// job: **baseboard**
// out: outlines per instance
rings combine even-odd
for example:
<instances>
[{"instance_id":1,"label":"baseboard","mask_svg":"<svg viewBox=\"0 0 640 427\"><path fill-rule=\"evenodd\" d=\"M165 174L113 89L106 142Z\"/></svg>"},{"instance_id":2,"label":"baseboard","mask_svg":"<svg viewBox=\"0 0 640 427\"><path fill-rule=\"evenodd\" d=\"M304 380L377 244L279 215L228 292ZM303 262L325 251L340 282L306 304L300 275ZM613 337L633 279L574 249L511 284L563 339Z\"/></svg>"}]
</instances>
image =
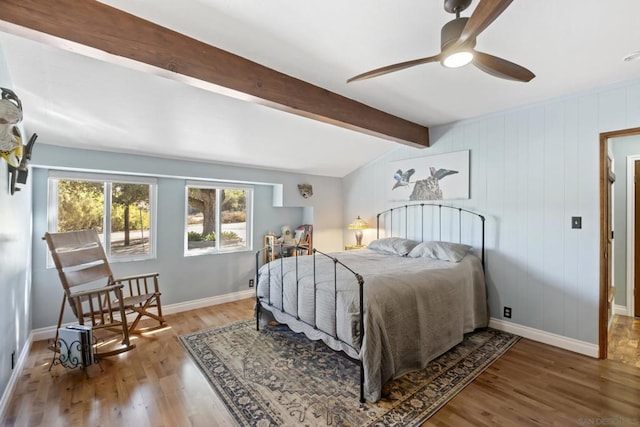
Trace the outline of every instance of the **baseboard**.
<instances>
[{"instance_id":1,"label":"baseboard","mask_svg":"<svg viewBox=\"0 0 640 427\"><path fill-rule=\"evenodd\" d=\"M32 342L32 336L30 333L22 349L15 365L11 376L4 391L0 400L0 421L5 419L6 411L8 407L10 400L13 395L17 383L28 358Z\"/></svg>"},{"instance_id":2,"label":"baseboard","mask_svg":"<svg viewBox=\"0 0 640 427\"><path fill-rule=\"evenodd\" d=\"M255 289L249 289L243 291L217 296L210 297L179 303L168 305L162 307L163 314L172 314L215 305L236 301L253 297L255 297Z\"/></svg>"},{"instance_id":3,"label":"baseboard","mask_svg":"<svg viewBox=\"0 0 640 427\"><path fill-rule=\"evenodd\" d=\"M489 327L518 335L531 340L540 342L581 354L596 358L599 356L599 349L598 345L555 334L529 327L513 323L498 319L490 318Z\"/></svg>"},{"instance_id":4,"label":"baseboard","mask_svg":"<svg viewBox=\"0 0 640 427\"><path fill-rule=\"evenodd\" d=\"M627 316L631 316L631 314L628 306L614 305L613 310L614 314L619 315Z\"/></svg>"},{"instance_id":5,"label":"baseboard","mask_svg":"<svg viewBox=\"0 0 640 427\"><path fill-rule=\"evenodd\" d=\"M191 310L235 301L248 298L255 297L255 289L249 289L242 291L184 302L166 305L162 306L163 315L167 315ZM56 331L56 325L45 327L32 330L30 336L33 341L37 341L54 338ZM136 317L134 313L129 320L132 320Z\"/></svg>"}]
</instances>

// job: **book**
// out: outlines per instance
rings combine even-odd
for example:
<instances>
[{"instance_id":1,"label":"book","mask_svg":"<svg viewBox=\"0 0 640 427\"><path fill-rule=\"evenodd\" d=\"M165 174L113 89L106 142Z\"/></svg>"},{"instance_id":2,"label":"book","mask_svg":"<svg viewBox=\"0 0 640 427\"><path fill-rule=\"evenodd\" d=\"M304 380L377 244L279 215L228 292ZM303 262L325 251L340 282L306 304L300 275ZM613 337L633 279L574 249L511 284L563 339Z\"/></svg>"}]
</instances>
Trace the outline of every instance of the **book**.
<instances>
[{"instance_id":1,"label":"book","mask_svg":"<svg viewBox=\"0 0 640 427\"><path fill-rule=\"evenodd\" d=\"M60 361L64 366L71 367L85 367L95 363L93 351L93 342L92 327L84 325L69 325L58 329L58 338L60 342Z\"/></svg>"},{"instance_id":2,"label":"book","mask_svg":"<svg viewBox=\"0 0 640 427\"><path fill-rule=\"evenodd\" d=\"M77 330L66 327L58 329L58 335L60 354L60 361L63 366L70 367L77 367L82 365L83 360L82 331Z\"/></svg>"},{"instance_id":3,"label":"book","mask_svg":"<svg viewBox=\"0 0 640 427\"><path fill-rule=\"evenodd\" d=\"M295 235L294 239L297 244L305 244L306 234L304 229L296 229L295 231Z\"/></svg>"},{"instance_id":4,"label":"book","mask_svg":"<svg viewBox=\"0 0 640 427\"><path fill-rule=\"evenodd\" d=\"M83 361L83 366L87 366L95 363L94 357L93 344L93 330L91 326L77 324L79 325L69 325L69 329L70 328L82 331L81 337L82 339Z\"/></svg>"}]
</instances>

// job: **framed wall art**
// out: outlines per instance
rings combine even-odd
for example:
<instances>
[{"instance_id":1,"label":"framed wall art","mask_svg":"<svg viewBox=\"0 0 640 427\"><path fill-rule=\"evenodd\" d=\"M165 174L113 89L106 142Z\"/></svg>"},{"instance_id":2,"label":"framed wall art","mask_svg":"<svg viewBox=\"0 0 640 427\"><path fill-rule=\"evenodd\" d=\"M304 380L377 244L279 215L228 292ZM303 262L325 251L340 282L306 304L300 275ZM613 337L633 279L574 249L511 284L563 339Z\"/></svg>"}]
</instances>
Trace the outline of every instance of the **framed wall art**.
<instances>
[{"instance_id":1,"label":"framed wall art","mask_svg":"<svg viewBox=\"0 0 640 427\"><path fill-rule=\"evenodd\" d=\"M390 162L385 179L385 186L388 182L388 200L393 201L449 200L454 199L469 199L469 164L470 150L462 151L430 156L420 157Z\"/></svg>"}]
</instances>

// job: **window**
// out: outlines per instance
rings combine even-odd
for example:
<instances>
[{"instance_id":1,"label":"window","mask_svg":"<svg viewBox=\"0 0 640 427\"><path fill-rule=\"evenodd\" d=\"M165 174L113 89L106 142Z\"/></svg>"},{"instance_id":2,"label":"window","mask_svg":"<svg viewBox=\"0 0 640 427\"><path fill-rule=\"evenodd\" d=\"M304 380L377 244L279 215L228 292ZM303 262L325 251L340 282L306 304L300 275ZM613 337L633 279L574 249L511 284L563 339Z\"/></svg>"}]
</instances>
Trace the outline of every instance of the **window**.
<instances>
[{"instance_id":1,"label":"window","mask_svg":"<svg viewBox=\"0 0 640 427\"><path fill-rule=\"evenodd\" d=\"M185 255L198 255L208 253L248 251L252 249L252 232L251 234L253 188L248 186L239 186L226 183L198 183L188 182L186 188Z\"/></svg>"},{"instance_id":2,"label":"window","mask_svg":"<svg viewBox=\"0 0 640 427\"><path fill-rule=\"evenodd\" d=\"M93 228L97 229L108 257L112 261L119 261L155 258L155 210L156 180L150 178L51 171L49 177L49 193L48 228L50 232L62 232Z\"/></svg>"}]
</instances>

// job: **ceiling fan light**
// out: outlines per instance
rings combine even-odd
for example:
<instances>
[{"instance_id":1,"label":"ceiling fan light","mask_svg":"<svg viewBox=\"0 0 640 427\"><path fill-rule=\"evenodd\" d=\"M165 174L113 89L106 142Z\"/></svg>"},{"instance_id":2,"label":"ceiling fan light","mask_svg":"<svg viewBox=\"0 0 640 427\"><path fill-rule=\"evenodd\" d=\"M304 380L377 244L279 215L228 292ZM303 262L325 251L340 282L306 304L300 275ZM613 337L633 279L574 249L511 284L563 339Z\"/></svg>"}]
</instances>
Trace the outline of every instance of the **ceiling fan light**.
<instances>
[{"instance_id":1,"label":"ceiling fan light","mask_svg":"<svg viewBox=\"0 0 640 427\"><path fill-rule=\"evenodd\" d=\"M464 66L471 62L473 58L473 53L468 51L459 51L461 52L456 52L450 55L443 59L442 64L443 65L448 68L456 68Z\"/></svg>"}]
</instances>

